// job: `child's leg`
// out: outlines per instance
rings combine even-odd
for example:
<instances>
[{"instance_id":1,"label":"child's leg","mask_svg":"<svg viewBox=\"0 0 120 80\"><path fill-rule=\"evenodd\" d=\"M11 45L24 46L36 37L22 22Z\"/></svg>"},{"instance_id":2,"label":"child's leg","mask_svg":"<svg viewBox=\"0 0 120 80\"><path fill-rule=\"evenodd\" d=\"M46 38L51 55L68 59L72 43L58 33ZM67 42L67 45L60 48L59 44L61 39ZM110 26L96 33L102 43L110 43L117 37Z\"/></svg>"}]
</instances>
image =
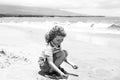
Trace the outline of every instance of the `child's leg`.
<instances>
[{"instance_id":1,"label":"child's leg","mask_svg":"<svg viewBox=\"0 0 120 80\"><path fill-rule=\"evenodd\" d=\"M65 60L68 55L67 51L65 50L63 50L59 52L54 54L53 56L54 58L54 62L57 67L61 67L60 66L64 60Z\"/></svg>"}]
</instances>

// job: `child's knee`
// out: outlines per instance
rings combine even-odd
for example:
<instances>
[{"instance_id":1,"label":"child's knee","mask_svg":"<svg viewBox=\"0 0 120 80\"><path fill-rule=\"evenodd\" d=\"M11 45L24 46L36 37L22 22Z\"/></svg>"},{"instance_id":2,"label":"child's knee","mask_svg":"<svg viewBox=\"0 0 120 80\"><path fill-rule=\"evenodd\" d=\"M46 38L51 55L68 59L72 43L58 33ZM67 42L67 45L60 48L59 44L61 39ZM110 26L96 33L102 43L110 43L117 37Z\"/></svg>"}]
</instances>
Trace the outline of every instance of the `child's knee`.
<instances>
[{"instance_id":1,"label":"child's knee","mask_svg":"<svg viewBox=\"0 0 120 80\"><path fill-rule=\"evenodd\" d=\"M60 51L60 52L56 54L56 57L60 57L65 58L69 55L68 54L66 50L64 50Z\"/></svg>"},{"instance_id":2,"label":"child's knee","mask_svg":"<svg viewBox=\"0 0 120 80\"><path fill-rule=\"evenodd\" d=\"M65 50L62 51L65 57L69 56L68 55L67 51Z\"/></svg>"}]
</instances>

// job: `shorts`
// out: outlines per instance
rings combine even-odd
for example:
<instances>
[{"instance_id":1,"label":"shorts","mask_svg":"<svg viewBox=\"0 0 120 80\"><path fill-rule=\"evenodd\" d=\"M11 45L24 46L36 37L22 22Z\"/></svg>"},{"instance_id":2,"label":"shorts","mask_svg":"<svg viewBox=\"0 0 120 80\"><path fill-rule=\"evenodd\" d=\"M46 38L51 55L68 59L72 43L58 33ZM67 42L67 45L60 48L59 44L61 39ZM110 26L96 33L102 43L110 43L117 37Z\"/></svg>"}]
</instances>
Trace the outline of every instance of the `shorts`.
<instances>
[{"instance_id":1,"label":"shorts","mask_svg":"<svg viewBox=\"0 0 120 80\"><path fill-rule=\"evenodd\" d=\"M47 57L42 65L39 65L41 70L41 71L45 72L49 72L49 71L51 68L48 62ZM57 58L57 53L53 54L53 62L55 62ZM59 52L58 53L59 55Z\"/></svg>"}]
</instances>

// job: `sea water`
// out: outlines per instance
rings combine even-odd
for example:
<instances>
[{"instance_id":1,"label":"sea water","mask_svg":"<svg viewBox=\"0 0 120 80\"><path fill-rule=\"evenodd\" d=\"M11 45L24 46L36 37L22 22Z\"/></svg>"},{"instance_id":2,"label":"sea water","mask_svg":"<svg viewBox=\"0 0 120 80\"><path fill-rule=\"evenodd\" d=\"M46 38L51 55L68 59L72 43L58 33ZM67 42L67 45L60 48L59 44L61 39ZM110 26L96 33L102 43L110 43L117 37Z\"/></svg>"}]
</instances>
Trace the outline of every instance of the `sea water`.
<instances>
[{"instance_id":1,"label":"sea water","mask_svg":"<svg viewBox=\"0 0 120 80\"><path fill-rule=\"evenodd\" d=\"M33 24L38 25L42 23L48 25L46 24L50 25L48 24L56 25L56 24L64 26L69 26L70 29L70 27L78 30L79 32L78 28L86 28L84 29L92 28L96 28L94 29L100 28L98 29L103 28L101 29L109 28L109 30L113 29L115 30L119 30L120 26L120 17L2 17L4 18L0 18L0 23L25 23L29 25L29 24ZM41 27L40 25L39 27Z\"/></svg>"}]
</instances>

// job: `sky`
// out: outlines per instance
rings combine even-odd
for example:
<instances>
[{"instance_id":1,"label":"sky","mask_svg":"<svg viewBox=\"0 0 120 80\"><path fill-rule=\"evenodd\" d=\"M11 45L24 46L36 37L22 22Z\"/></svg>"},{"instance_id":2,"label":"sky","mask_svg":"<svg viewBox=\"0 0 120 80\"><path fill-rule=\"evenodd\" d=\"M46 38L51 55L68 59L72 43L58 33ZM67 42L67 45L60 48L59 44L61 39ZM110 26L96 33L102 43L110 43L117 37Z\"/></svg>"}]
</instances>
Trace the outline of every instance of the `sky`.
<instances>
[{"instance_id":1,"label":"sky","mask_svg":"<svg viewBox=\"0 0 120 80\"><path fill-rule=\"evenodd\" d=\"M69 11L77 13L92 15L96 15L111 16L120 16L119 13L120 15L120 0L0 0L0 3L3 4L8 4L17 5L30 6L45 7L50 8L59 9L67 11Z\"/></svg>"}]
</instances>

